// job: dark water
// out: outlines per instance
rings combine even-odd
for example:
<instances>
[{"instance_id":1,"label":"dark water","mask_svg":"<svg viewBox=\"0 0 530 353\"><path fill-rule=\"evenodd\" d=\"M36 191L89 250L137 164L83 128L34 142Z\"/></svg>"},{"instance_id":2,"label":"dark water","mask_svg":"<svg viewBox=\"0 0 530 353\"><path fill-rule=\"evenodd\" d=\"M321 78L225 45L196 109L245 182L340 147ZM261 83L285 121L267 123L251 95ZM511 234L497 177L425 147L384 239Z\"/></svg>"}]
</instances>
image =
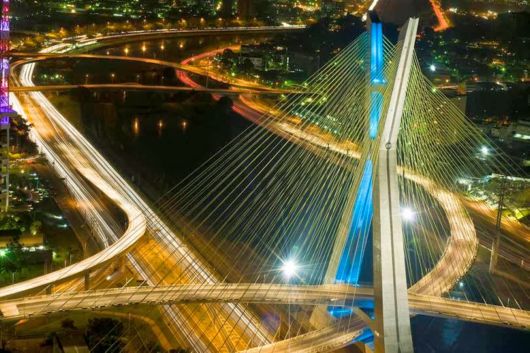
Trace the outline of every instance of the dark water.
<instances>
[{"instance_id":1,"label":"dark water","mask_svg":"<svg viewBox=\"0 0 530 353\"><path fill-rule=\"evenodd\" d=\"M81 105L81 116L84 131L98 144L120 161L125 167L131 178L141 187L145 184L164 190L176 184L206 160L213 155L243 130L249 126L248 122L231 112L231 102L227 100L216 101L208 95L200 94L154 94L142 92L129 92L124 96L120 94L106 94L96 97L89 95Z\"/></svg>"},{"instance_id":2,"label":"dark water","mask_svg":"<svg viewBox=\"0 0 530 353\"><path fill-rule=\"evenodd\" d=\"M416 353L525 353L529 351L530 345L530 332L472 323L451 319L434 318L420 315L411 319L414 344Z\"/></svg>"}]
</instances>

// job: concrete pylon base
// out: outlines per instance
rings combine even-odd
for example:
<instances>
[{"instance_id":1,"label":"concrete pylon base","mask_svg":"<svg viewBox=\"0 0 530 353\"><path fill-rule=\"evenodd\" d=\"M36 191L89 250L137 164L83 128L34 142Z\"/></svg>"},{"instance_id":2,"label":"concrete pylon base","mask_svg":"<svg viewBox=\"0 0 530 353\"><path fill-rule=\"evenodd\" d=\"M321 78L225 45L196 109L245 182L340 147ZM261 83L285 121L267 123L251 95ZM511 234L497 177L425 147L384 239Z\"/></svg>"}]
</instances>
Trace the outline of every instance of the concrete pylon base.
<instances>
[{"instance_id":1,"label":"concrete pylon base","mask_svg":"<svg viewBox=\"0 0 530 353\"><path fill-rule=\"evenodd\" d=\"M328 310L327 306L319 305L321 306L316 306L313 311L310 318L310 325L316 329L321 329L332 324L334 319L330 314Z\"/></svg>"}]
</instances>

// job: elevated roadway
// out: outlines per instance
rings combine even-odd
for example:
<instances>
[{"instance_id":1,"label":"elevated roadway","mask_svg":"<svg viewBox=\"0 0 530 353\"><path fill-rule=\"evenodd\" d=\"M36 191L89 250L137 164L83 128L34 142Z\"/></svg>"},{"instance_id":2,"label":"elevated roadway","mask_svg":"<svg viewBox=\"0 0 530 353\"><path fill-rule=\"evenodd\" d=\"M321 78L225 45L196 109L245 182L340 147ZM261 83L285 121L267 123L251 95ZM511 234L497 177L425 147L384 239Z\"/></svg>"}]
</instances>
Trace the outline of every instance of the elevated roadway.
<instances>
[{"instance_id":1,"label":"elevated roadway","mask_svg":"<svg viewBox=\"0 0 530 353\"><path fill-rule=\"evenodd\" d=\"M78 49L83 47L104 46L115 45L119 43L129 42L143 40L158 39L174 37L183 37L206 36L245 34L251 35L258 34L276 34L294 32L299 32L307 27L304 25L283 25L279 26L235 27L213 28L197 28L187 29L177 28L146 30L142 30L115 32L109 33L105 35L97 35L92 38L85 36L77 36L63 39L63 43L75 42L74 49Z\"/></svg>"},{"instance_id":2,"label":"elevated roadway","mask_svg":"<svg viewBox=\"0 0 530 353\"><path fill-rule=\"evenodd\" d=\"M373 298L373 289L368 287L356 287L344 285L315 285L259 284L234 284L220 283L218 284L199 284L150 287L132 287L108 289L30 297L0 302L0 310L4 319L17 319L63 311L80 310L139 304L157 305L162 304L210 303L216 302L233 303L282 304L352 306L355 300L369 299ZM412 313L441 317L453 318L485 324L530 330L530 312L509 307L498 306L409 293L409 302ZM366 317L364 325L371 325L370 319Z\"/></svg>"},{"instance_id":3,"label":"elevated roadway","mask_svg":"<svg viewBox=\"0 0 530 353\"><path fill-rule=\"evenodd\" d=\"M73 84L51 85L29 86L19 86L11 88L10 91L14 93L27 92L49 92L66 91L78 89L99 90L113 90L136 91L167 92L197 92L213 94L228 95L236 95L248 94L257 95L264 94L269 95L292 94L303 94L305 92L289 90L264 90L250 89L228 88L208 88L204 87L194 88L187 86L150 85L134 83L122 83L120 84Z\"/></svg>"},{"instance_id":4,"label":"elevated roadway","mask_svg":"<svg viewBox=\"0 0 530 353\"><path fill-rule=\"evenodd\" d=\"M115 61L132 62L160 66L169 67L179 71L204 76L208 76L214 79L228 84L232 87L238 89L250 89L255 91L272 92L274 93L285 92L289 93L291 91L272 89L268 88L250 81L240 80L226 80L223 76L217 75L204 69L191 65L156 59L139 57L109 55L87 54L57 53L54 52L50 53L12 53L11 55L15 57L20 57L20 59L12 64L13 71L20 66L26 64L51 60L66 59L97 60L104 60ZM217 53L223 50L216 50L208 53ZM194 87L197 89L204 89L207 87Z\"/></svg>"}]
</instances>

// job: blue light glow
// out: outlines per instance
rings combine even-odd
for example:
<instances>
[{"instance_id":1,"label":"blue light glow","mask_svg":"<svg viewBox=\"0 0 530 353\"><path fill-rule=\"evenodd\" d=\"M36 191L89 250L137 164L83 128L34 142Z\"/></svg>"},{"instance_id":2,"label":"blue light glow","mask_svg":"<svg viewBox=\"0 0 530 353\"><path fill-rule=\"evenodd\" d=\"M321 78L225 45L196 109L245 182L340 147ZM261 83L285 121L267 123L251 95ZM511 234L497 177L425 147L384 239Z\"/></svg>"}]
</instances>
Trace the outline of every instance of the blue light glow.
<instances>
[{"instance_id":1,"label":"blue light glow","mask_svg":"<svg viewBox=\"0 0 530 353\"><path fill-rule=\"evenodd\" d=\"M350 229L343 253L340 261L336 279L338 283L358 284L364 252L368 238L373 214L373 205L372 194L373 184L372 180L373 168L373 164L371 160L367 160L359 187L357 197L355 201Z\"/></svg>"},{"instance_id":2,"label":"blue light glow","mask_svg":"<svg viewBox=\"0 0 530 353\"><path fill-rule=\"evenodd\" d=\"M384 61L383 46L382 23L372 23L370 32L371 36L370 74L371 84L380 84L385 82L383 75L383 67Z\"/></svg>"},{"instance_id":3,"label":"blue light glow","mask_svg":"<svg viewBox=\"0 0 530 353\"><path fill-rule=\"evenodd\" d=\"M373 215L373 163L369 158L365 163L362 178L357 191L357 196L353 207L352 218L346 242L337 271L336 282L358 285L366 246L369 238ZM377 139L379 123L383 112L383 97L380 86L385 84L385 79L383 74L384 59L383 44L382 23L372 22L371 26L370 61L370 80L372 87L370 96L369 125L369 137L373 142ZM338 318L351 315L351 309L334 307L328 307L330 314Z\"/></svg>"},{"instance_id":4,"label":"blue light glow","mask_svg":"<svg viewBox=\"0 0 530 353\"><path fill-rule=\"evenodd\" d=\"M377 138L378 128L379 123L382 112L383 102L383 96L380 92L372 91L370 96L371 100L370 105L369 131L370 139L374 140Z\"/></svg>"}]
</instances>

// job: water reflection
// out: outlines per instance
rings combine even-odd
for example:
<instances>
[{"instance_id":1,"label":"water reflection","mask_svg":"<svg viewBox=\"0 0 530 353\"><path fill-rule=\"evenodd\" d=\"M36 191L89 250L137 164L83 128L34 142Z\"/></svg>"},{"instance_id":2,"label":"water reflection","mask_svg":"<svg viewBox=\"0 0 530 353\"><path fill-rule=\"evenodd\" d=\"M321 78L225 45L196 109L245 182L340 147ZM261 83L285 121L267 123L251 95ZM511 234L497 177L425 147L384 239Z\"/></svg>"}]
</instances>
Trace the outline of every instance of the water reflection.
<instances>
[{"instance_id":1,"label":"water reflection","mask_svg":"<svg viewBox=\"0 0 530 353\"><path fill-rule=\"evenodd\" d=\"M184 120L183 121L182 119L180 124L183 132L187 132L186 131L188 127L188 121Z\"/></svg>"},{"instance_id":2,"label":"water reflection","mask_svg":"<svg viewBox=\"0 0 530 353\"><path fill-rule=\"evenodd\" d=\"M133 120L132 128L133 132L134 135L137 136L140 134L140 122L138 117L135 117Z\"/></svg>"},{"instance_id":3,"label":"water reflection","mask_svg":"<svg viewBox=\"0 0 530 353\"><path fill-rule=\"evenodd\" d=\"M161 119L160 119L157 124L157 127L158 135L161 136L163 131L164 125L164 121Z\"/></svg>"},{"instance_id":4,"label":"water reflection","mask_svg":"<svg viewBox=\"0 0 530 353\"><path fill-rule=\"evenodd\" d=\"M157 58L172 60L177 60L182 59L190 55L190 53L207 51L212 49L240 44L243 42L252 43L263 42L272 36L264 34L262 35L254 35L250 37L245 36L221 35L215 36L156 40L152 41L140 41L136 43L125 44L111 48L105 49L105 51L95 51L95 53L106 53L106 55L120 55Z\"/></svg>"}]
</instances>

